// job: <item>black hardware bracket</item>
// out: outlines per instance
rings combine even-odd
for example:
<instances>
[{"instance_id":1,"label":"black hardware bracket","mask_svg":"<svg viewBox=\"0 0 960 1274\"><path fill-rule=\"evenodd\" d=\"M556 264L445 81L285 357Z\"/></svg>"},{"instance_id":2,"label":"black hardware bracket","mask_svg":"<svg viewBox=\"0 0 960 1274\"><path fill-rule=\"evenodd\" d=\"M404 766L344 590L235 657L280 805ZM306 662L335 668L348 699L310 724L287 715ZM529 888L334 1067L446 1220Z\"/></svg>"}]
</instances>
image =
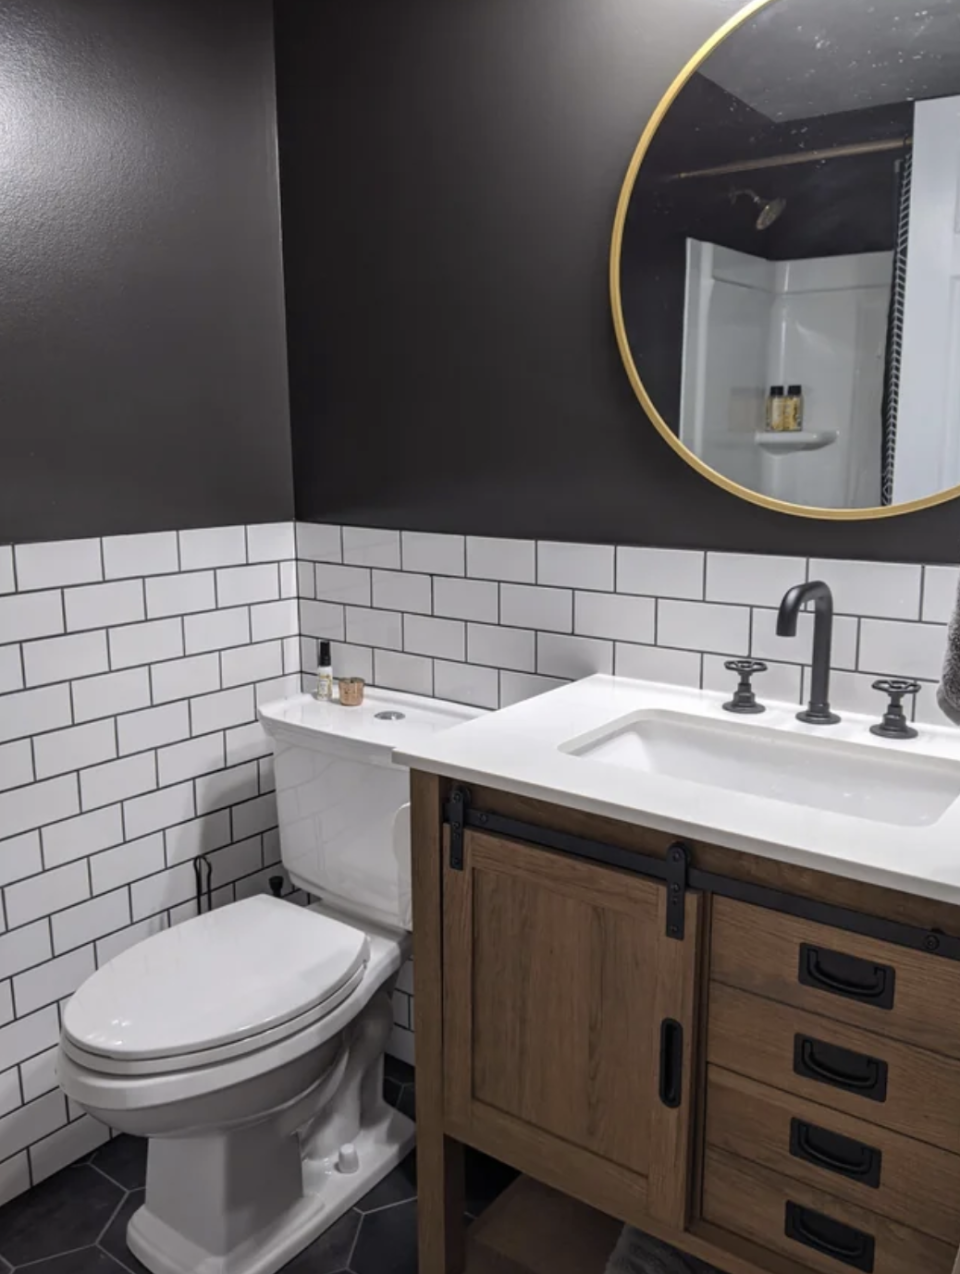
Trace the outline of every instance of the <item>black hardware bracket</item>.
<instances>
[{"instance_id":1,"label":"black hardware bracket","mask_svg":"<svg viewBox=\"0 0 960 1274\"><path fill-rule=\"evenodd\" d=\"M679 841L671 845L667 853L666 864L667 895L666 910L666 937L681 941L685 938L685 906L688 881L690 856L688 848Z\"/></svg>"},{"instance_id":2,"label":"black hardware bracket","mask_svg":"<svg viewBox=\"0 0 960 1274\"><path fill-rule=\"evenodd\" d=\"M450 798L445 808L445 819L449 825L449 855L450 867L457 871L463 871L463 856L464 836L469 810L469 800L470 794L466 788L456 787L450 792Z\"/></svg>"},{"instance_id":3,"label":"black hardware bracket","mask_svg":"<svg viewBox=\"0 0 960 1274\"><path fill-rule=\"evenodd\" d=\"M685 894L689 890L726 897L932 955L960 963L960 937L881 918L692 867L690 847L679 841L673 843L664 859L475 808L471 803L468 789L454 786L444 809L444 820L449 826L449 860L452 870L463 870L463 835L469 828L607 866L680 887L676 893L668 892L667 935L681 940L686 930L683 917ZM678 924L680 933L669 932L671 924ZM679 849L681 858L670 858Z\"/></svg>"}]
</instances>

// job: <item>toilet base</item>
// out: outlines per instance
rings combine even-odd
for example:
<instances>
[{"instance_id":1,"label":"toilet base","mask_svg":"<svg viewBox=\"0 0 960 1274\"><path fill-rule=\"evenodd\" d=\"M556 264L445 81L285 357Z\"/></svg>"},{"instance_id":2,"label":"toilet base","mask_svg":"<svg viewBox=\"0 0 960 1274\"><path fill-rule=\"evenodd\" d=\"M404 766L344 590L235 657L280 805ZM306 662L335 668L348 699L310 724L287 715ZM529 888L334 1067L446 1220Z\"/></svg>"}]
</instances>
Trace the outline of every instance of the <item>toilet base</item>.
<instances>
[{"instance_id":1,"label":"toilet base","mask_svg":"<svg viewBox=\"0 0 960 1274\"><path fill-rule=\"evenodd\" d=\"M354 1142L359 1160L359 1170L350 1174L338 1171L335 1165L314 1160L304 1164L302 1191L291 1206L236 1247L223 1254L215 1254L197 1245L151 1212L145 1203L132 1217L126 1235L131 1252L154 1274L274 1274L330 1227L403 1160L414 1147L415 1125L405 1116L382 1101L374 1119L365 1121ZM203 1194L203 1176L197 1182L197 1192Z\"/></svg>"}]
</instances>

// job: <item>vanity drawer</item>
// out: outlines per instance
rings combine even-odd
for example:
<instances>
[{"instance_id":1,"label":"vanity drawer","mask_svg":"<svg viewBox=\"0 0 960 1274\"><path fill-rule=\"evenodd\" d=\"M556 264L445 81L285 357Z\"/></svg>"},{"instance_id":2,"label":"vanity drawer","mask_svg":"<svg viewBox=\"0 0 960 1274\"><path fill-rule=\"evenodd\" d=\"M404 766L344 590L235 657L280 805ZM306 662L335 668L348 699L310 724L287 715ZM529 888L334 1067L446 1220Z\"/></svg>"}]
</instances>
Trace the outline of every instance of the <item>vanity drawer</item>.
<instances>
[{"instance_id":1,"label":"vanity drawer","mask_svg":"<svg viewBox=\"0 0 960 1274\"><path fill-rule=\"evenodd\" d=\"M937 1052L960 1058L960 964L951 961L719 896L714 900L711 943L711 977L717 981Z\"/></svg>"},{"instance_id":2,"label":"vanity drawer","mask_svg":"<svg viewBox=\"0 0 960 1274\"><path fill-rule=\"evenodd\" d=\"M709 984L708 1060L713 1064L831 1108L841 1110L871 1124L877 1124L951 1152L960 1154L960 1061L932 1053L718 983Z\"/></svg>"},{"instance_id":3,"label":"vanity drawer","mask_svg":"<svg viewBox=\"0 0 960 1274\"><path fill-rule=\"evenodd\" d=\"M702 1214L706 1221L790 1258L799 1268L833 1274L856 1270L872 1274L952 1274L955 1247L836 1197L831 1190L819 1190L714 1148L708 1148L705 1156Z\"/></svg>"},{"instance_id":4,"label":"vanity drawer","mask_svg":"<svg viewBox=\"0 0 960 1274\"><path fill-rule=\"evenodd\" d=\"M960 1245L960 1157L886 1129L711 1065L708 1071L705 1138L709 1146L745 1159L956 1246Z\"/></svg>"}]
</instances>

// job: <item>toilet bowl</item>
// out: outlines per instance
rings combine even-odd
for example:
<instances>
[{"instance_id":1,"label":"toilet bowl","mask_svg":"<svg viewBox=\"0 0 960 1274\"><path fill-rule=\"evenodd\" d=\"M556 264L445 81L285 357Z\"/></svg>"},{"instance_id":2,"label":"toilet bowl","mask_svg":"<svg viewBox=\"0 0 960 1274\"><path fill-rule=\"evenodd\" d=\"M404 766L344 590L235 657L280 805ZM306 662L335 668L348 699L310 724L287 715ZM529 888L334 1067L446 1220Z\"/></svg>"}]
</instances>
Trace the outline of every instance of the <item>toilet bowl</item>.
<instances>
[{"instance_id":1,"label":"toilet bowl","mask_svg":"<svg viewBox=\"0 0 960 1274\"><path fill-rule=\"evenodd\" d=\"M323 1232L399 1162L413 1145L413 1123L382 1100L383 1056L393 1023L391 992L410 946L408 774L390 761L393 748L478 715L472 710L406 695L372 692L361 709L346 709L300 696L262 709L261 720L274 739L281 854L292 883L323 900L306 907L263 895L233 903L168 929L123 952L84 983L66 1006L58 1058L60 1086L75 1103L113 1129L149 1138L145 1202L128 1223L128 1243L135 1256L155 1274L272 1274Z\"/></svg>"}]
</instances>

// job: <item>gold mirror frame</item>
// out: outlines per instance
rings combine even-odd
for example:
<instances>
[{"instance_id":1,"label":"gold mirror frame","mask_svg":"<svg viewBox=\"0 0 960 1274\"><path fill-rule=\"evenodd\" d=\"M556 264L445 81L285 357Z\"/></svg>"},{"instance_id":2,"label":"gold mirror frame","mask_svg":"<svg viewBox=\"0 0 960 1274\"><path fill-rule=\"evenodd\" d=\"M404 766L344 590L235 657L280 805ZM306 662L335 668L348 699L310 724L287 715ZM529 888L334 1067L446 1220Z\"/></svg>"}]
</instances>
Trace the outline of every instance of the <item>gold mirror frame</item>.
<instances>
[{"instance_id":1,"label":"gold mirror frame","mask_svg":"<svg viewBox=\"0 0 960 1274\"><path fill-rule=\"evenodd\" d=\"M623 313L620 280L622 240L629 205L641 166L659 126L684 87L722 42L751 18L777 0L752 0L746 6L731 17L692 57L673 82L653 113L632 156L620 194L613 229L610 260L610 289L613 318L618 346L630 383L650 421L675 452L700 474L724 490L761 507L805 518L848 521L889 518L942 504L960 496L960 485L946 489L934 495L894 505L851 509L822 508L796 504L765 496L727 478L706 464L679 439L657 410L636 367L627 336Z\"/></svg>"}]
</instances>

